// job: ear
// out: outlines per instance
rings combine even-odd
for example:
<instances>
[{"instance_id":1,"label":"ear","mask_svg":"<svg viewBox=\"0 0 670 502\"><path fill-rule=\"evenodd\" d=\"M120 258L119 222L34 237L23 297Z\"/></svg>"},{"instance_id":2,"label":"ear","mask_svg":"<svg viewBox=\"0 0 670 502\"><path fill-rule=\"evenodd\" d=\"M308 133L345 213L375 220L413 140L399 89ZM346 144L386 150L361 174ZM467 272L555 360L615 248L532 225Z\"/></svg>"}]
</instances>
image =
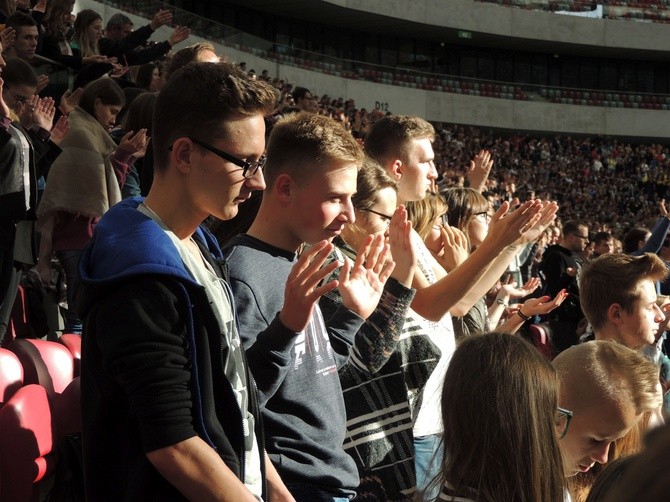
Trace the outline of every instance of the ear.
<instances>
[{"instance_id":1,"label":"ear","mask_svg":"<svg viewBox=\"0 0 670 502\"><path fill-rule=\"evenodd\" d=\"M623 320L622 317L622 308L619 303L615 303L610 305L607 311L607 317L608 321L617 324L621 324Z\"/></svg>"},{"instance_id":2,"label":"ear","mask_svg":"<svg viewBox=\"0 0 670 502\"><path fill-rule=\"evenodd\" d=\"M272 191L276 196L282 207L287 207L295 191L295 183L291 176L286 173L281 173L276 179Z\"/></svg>"},{"instance_id":3,"label":"ear","mask_svg":"<svg viewBox=\"0 0 670 502\"><path fill-rule=\"evenodd\" d=\"M396 159L391 166L391 175L397 180L399 180L402 176L404 171L403 167L404 167L402 162L400 159Z\"/></svg>"},{"instance_id":4,"label":"ear","mask_svg":"<svg viewBox=\"0 0 670 502\"><path fill-rule=\"evenodd\" d=\"M192 142L186 138L179 138L173 143L170 154L170 163L176 166L178 171L183 174L187 174L191 171L192 163L192 157L194 153L194 146Z\"/></svg>"}]
</instances>

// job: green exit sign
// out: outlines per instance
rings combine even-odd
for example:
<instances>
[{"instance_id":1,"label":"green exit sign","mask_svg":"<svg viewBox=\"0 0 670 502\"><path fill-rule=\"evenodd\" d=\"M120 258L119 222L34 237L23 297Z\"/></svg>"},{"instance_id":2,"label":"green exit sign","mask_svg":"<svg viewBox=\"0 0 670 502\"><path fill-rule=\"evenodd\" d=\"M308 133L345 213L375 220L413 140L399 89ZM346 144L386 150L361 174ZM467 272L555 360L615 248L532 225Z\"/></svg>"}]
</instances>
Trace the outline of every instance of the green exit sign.
<instances>
[{"instance_id":1,"label":"green exit sign","mask_svg":"<svg viewBox=\"0 0 670 502\"><path fill-rule=\"evenodd\" d=\"M464 39L471 39L472 37L472 32L460 30L458 32L458 37Z\"/></svg>"}]
</instances>

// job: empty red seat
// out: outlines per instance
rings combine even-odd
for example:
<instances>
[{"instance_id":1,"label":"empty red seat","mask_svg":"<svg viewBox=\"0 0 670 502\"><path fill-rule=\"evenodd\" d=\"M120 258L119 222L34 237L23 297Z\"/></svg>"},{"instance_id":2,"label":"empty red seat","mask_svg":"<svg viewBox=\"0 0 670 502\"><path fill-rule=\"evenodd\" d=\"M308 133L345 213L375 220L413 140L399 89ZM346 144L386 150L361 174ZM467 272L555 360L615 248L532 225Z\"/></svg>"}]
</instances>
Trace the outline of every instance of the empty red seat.
<instances>
[{"instance_id":1,"label":"empty red seat","mask_svg":"<svg viewBox=\"0 0 670 502\"><path fill-rule=\"evenodd\" d=\"M23 366L24 374L24 384L38 384L43 386L50 395L62 393L74 378L74 363L72 354L65 346L59 343L38 339L15 339L8 349L15 353Z\"/></svg>"},{"instance_id":2,"label":"empty red seat","mask_svg":"<svg viewBox=\"0 0 670 502\"><path fill-rule=\"evenodd\" d=\"M9 400L23 384L23 369L19 360L15 354L9 350L0 348L0 406Z\"/></svg>"},{"instance_id":3,"label":"empty red seat","mask_svg":"<svg viewBox=\"0 0 670 502\"><path fill-rule=\"evenodd\" d=\"M77 334L63 334L58 338L58 342L62 344L69 350L73 357L74 365L74 376L76 377L80 375L81 356L81 335Z\"/></svg>"},{"instance_id":4,"label":"empty red seat","mask_svg":"<svg viewBox=\"0 0 670 502\"><path fill-rule=\"evenodd\" d=\"M55 457L52 453L54 446L51 409L46 391L41 385L26 385L18 390L14 396L0 409L0 478L0 501L25 502L38 500L39 488L37 484L55 466Z\"/></svg>"}]
</instances>

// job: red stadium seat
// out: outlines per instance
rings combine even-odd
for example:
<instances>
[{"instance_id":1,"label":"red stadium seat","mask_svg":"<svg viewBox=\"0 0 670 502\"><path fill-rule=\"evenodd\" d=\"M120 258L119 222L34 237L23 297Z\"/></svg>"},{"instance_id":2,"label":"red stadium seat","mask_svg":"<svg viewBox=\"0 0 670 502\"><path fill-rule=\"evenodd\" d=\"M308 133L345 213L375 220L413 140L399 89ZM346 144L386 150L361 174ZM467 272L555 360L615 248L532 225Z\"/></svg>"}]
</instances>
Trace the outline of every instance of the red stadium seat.
<instances>
[{"instance_id":1,"label":"red stadium seat","mask_svg":"<svg viewBox=\"0 0 670 502\"><path fill-rule=\"evenodd\" d=\"M50 395L62 393L74 378L74 363L72 354L65 346L59 343L38 339L16 339L8 348L17 355L23 367L25 384L38 384L43 386Z\"/></svg>"},{"instance_id":2,"label":"red stadium seat","mask_svg":"<svg viewBox=\"0 0 670 502\"><path fill-rule=\"evenodd\" d=\"M0 348L0 406L9 400L23 384L23 368L19 360L15 354L9 350Z\"/></svg>"},{"instance_id":3,"label":"red stadium seat","mask_svg":"<svg viewBox=\"0 0 670 502\"><path fill-rule=\"evenodd\" d=\"M55 465L55 457L52 453L54 446L51 409L46 391L41 385L26 385L18 390L14 396L0 409L0 481L0 500L16 502L30 502L39 500L39 488L38 484Z\"/></svg>"},{"instance_id":4,"label":"red stadium seat","mask_svg":"<svg viewBox=\"0 0 670 502\"><path fill-rule=\"evenodd\" d=\"M63 334L58 338L58 342L62 344L69 350L73 357L74 363L74 376L76 377L80 375L81 357L81 335L77 334Z\"/></svg>"}]
</instances>

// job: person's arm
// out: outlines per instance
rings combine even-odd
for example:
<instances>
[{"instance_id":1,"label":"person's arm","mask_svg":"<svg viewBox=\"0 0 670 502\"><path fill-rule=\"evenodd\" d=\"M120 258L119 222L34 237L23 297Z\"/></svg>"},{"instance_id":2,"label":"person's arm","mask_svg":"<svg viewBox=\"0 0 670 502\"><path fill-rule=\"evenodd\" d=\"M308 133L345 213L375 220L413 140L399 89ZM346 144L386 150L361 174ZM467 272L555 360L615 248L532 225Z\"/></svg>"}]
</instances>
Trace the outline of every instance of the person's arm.
<instances>
[{"instance_id":1,"label":"person's arm","mask_svg":"<svg viewBox=\"0 0 670 502\"><path fill-rule=\"evenodd\" d=\"M246 353L249 366L257 385L259 393L259 403L262 408L276 392L290 369L296 339L301 331L305 329L312 314L313 307L320 296L337 287L337 280L317 287L320 281L340 265L337 261L321 267L332 250L332 245L323 241L313 246L298 259L286 281L283 307L279 313L273 312L274 318L268 318L264 306L259 304L259 298L269 293L257 291L241 277L231 277L230 282L240 327L240 336ZM241 252L238 248L232 253Z\"/></svg>"},{"instance_id":2,"label":"person's arm","mask_svg":"<svg viewBox=\"0 0 670 502\"><path fill-rule=\"evenodd\" d=\"M552 299L548 296L544 296L537 298L531 298L525 301L509 319L495 329L497 331L510 333L514 333L527 321L538 315L545 315L551 312L560 306L564 300L568 297L568 293L564 289Z\"/></svg>"},{"instance_id":3,"label":"person's arm","mask_svg":"<svg viewBox=\"0 0 670 502\"><path fill-rule=\"evenodd\" d=\"M633 256L640 256L647 252L655 254L659 252L670 228L670 221L666 211L666 214L660 217L653 229L650 237L642 248L631 253Z\"/></svg>"},{"instance_id":4,"label":"person's arm","mask_svg":"<svg viewBox=\"0 0 670 502\"><path fill-rule=\"evenodd\" d=\"M111 155L110 160L121 189L124 186L127 174L134 158L143 156L147 146L148 139L146 135L146 129L142 129L136 133L129 132L122 138L117 149Z\"/></svg>"},{"instance_id":5,"label":"person's arm","mask_svg":"<svg viewBox=\"0 0 670 502\"><path fill-rule=\"evenodd\" d=\"M272 463L267 453L264 453L265 464L266 468L267 494L269 502L295 502L295 500L281 479L276 469Z\"/></svg>"},{"instance_id":6,"label":"person's arm","mask_svg":"<svg viewBox=\"0 0 670 502\"><path fill-rule=\"evenodd\" d=\"M127 396L129 410L136 421L145 455L158 471L186 497L193 500L255 500L241 482L225 464L215 450L198 436L194 426L189 352L184 341L188 336L185 320L187 306L175 287L154 280L132 281L115 289L102 301L98 301L85 318L86 327L93 333L105 366L97 371L106 371ZM123 306L123 316L119 315L119 305Z\"/></svg>"},{"instance_id":7,"label":"person's arm","mask_svg":"<svg viewBox=\"0 0 670 502\"><path fill-rule=\"evenodd\" d=\"M236 502L240 501L257 502L256 498L226 465L216 451L196 436L167 447L147 453L147 458L160 474L172 484L189 500L220 502Z\"/></svg>"},{"instance_id":8,"label":"person's arm","mask_svg":"<svg viewBox=\"0 0 670 502\"><path fill-rule=\"evenodd\" d=\"M484 276L500 253L508 246L512 245L522 234L526 227L534 225L538 218L537 216L542 206L538 203L529 201L508 215L509 203L505 202L494 216L491 224L489 233L482 243L461 265L457 267L448 275L443 275L435 284L429 285L423 274L415 274L414 286L417 292L412 305L412 309L424 318L437 322L459 302ZM480 294L481 298L495 281ZM463 310L462 316L470 309ZM495 280L500 277L499 273Z\"/></svg>"}]
</instances>

